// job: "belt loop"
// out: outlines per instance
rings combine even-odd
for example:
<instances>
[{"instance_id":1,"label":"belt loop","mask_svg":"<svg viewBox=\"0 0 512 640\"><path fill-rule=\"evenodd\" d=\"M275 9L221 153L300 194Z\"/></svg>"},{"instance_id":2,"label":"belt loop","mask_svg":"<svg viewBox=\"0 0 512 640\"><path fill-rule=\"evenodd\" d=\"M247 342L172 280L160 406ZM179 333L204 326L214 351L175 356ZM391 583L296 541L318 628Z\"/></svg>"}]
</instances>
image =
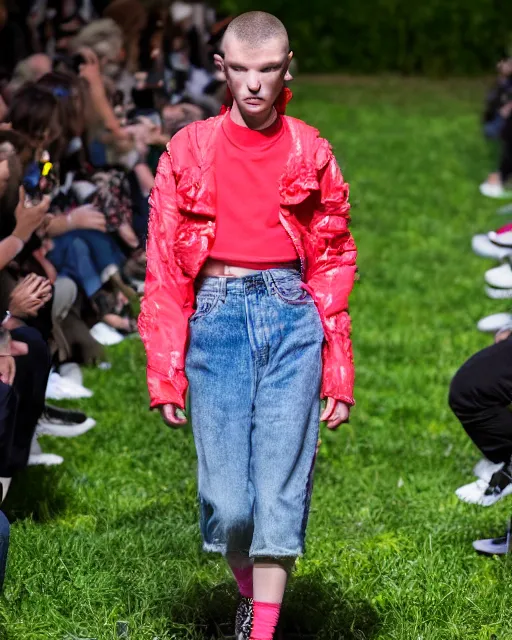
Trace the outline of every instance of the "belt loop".
<instances>
[{"instance_id":1,"label":"belt loop","mask_svg":"<svg viewBox=\"0 0 512 640\"><path fill-rule=\"evenodd\" d=\"M217 277L218 287L218 295L221 302L225 302L227 295L227 282L228 278L224 277L219 277L218 279Z\"/></svg>"},{"instance_id":2,"label":"belt loop","mask_svg":"<svg viewBox=\"0 0 512 640\"><path fill-rule=\"evenodd\" d=\"M275 287L275 283L273 277L271 269L262 271L263 280L264 280L267 291L269 295L273 295Z\"/></svg>"}]
</instances>

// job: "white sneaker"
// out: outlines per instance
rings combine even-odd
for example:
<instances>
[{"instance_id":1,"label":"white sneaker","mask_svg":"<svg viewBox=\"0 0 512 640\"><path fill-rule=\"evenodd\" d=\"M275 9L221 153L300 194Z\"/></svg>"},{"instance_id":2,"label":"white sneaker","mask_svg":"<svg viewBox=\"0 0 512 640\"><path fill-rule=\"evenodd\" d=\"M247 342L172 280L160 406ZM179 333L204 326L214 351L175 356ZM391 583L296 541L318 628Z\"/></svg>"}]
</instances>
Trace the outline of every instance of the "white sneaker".
<instances>
[{"instance_id":1,"label":"white sneaker","mask_svg":"<svg viewBox=\"0 0 512 640\"><path fill-rule=\"evenodd\" d=\"M467 503L483 506L491 506L505 497L512 494L512 479L509 466L504 466L495 472L489 480L479 479L472 483L463 486L456 490L456 494L459 499Z\"/></svg>"},{"instance_id":2,"label":"white sneaker","mask_svg":"<svg viewBox=\"0 0 512 640\"><path fill-rule=\"evenodd\" d=\"M71 362L60 365L59 370L59 374L64 378L70 380L75 383L79 385L83 385L83 375L80 367L77 363Z\"/></svg>"},{"instance_id":3,"label":"white sneaker","mask_svg":"<svg viewBox=\"0 0 512 640\"><path fill-rule=\"evenodd\" d=\"M499 300L508 299L512 299L512 288L508 289L503 289L491 287L485 287L485 292L488 297L492 299L501 299Z\"/></svg>"},{"instance_id":4,"label":"white sneaker","mask_svg":"<svg viewBox=\"0 0 512 640\"><path fill-rule=\"evenodd\" d=\"M91 334L96 341L105 346L109 346L118 344L124 340L123 335L105 323L101 322L93 326L90 331Z\"/></svg>"},{"instance_id":5,"label":"white sneaker","mask_svg":"<svg viewBox=\"0 0 512 640\"><path fill-rule=\"evenodd\" d=\"M484 277L487 284L493 287L505 289L509 289L512 288L512 269L510 264L503 264L503 265L490 269L486 272Z\"/></svg>"},{"instance_id":6,"label":"white sneaker","mask_svg":"<svg viewBox=\"0 0 512 640\"><path fill-rule=\"evenodd\" d=\"M28 461L28 466L35 466L39 465L48 466L54 466L62 464L64 460L60 455L44 453L43 452L35 434L31 442L30 453Z\"/></svg>"},{"instance_id":7,"label":"white sneaker","mask_svg":"<svg viewBox=\"0 0 512 640\"><path fill-rule=\"evenodd\" d=\"M46 453L42 453L38 454L30 454L28 461L28 466L56 466L61 464L65 461L62 457L56 454Z\"/></svg>"},{"instance_id":8,"label":"white sneaker","mask_svg":"<svg viewBox=\"0 0 512 640\"><path fill-rule=\"evenodd\" d=\"M52 372L50 375L46 391L46 398L54 400L90 398L94 395L92 391L61 376L57 372Z\"/></svg>"},{"instance_id":9,"label":"white sneaker","mask_svg":"<svg viewBox=\"0 0 512 640\"><path fill-rule=\"evenodd\" d=\"M497 210L497 213L501 215L505 215L512 214L512 204L509 204L502 207Z\"/></svg>"},{"instance_id":10,"label":"white sneaker","mask_svg":"<svg viewBox=\"0 0 512 640\"><path fill-rule=\"evenodd\" d=\"M509 256L512 256L512 248L510 249L498 246L490 240L486 234L479 234L472 237L472 248L475 254L481 257L494 259L498 260L502 260Z\"/></svg>"},{"instance_id":11,"label":"white sneaker","mask_svg":"<svg viewBox=\"0 0 512 640\"><path fill-rule=\"evenodd\" d=\"M512 313L498 313L482 318L477 324L477 329L482 332L487 333L495 333L505 326L512 323Z\"/></svg>"},{"instance_id":12,"label":"white sneaker","mask_svg":"<svg viewBox=\"0 0 512 640\"><path fill-rule=\"evenodd\" d=\"M0 503L4 501L6 497L10 487L12 479L11 477L0 477L1 492L0 497Z\"/></svg>"},{"instance_id":13,"label":"white sneaker","mask_svg":"<svg viewBox=\"0 0 512 640\"><path fill-rule=\"evenodd\" d=\"M493 463L486 458L482 458L473 468L473 474L478 478L489 482L492 476L495 472L500 470L504 465L504 463Z\"/></svg>"},{"instance_id":14,"label":"white sneaker","mask_svg":"<svg viewBox=\"0 0 512 640\"><path fill-rule=\"evenodd\" d=\"M512 230L506 231L492 231L488 233L488 237L490 241L500 247L507 248L512 248ZM508 227L511 225L507 225L507 229Z\"/></svg>"},{"instance_id":15,"label":"white sneaker","mask_svg":"<svg viewBox=\"0 0 512 640\"><path fill-rule=\"evenodd\" d=\"M489 480L479 479L471 483L459 487L455 492L457 496L461 501L472 504L481 504L481 501L489 485Z\"/></svg>"},{"instance_id":16,"label":"white sneaker","mask_svg":"<svg viewBox=\"0 0 512 640\"><path fill-rule=\"evenodd\" d=\"M143 295L145 290L145 281L136 279L137 278L132 278L131 280L131 284L133 288L134 288L138 295Z\"/></svg>"},{"instance_id":17,"label":"white sneaker","mask_svg":"<svg viewBox=\"0 0 512 640\"><path fill-rule=\"evenodd\" d=\"M46 435L50 436L70 438L77 437L87 432L96 426L96 421L92 418L87 418L83 423L77 424L58 424L41 419L39 421L37 425L36 432L38 436L42 436Z\"/></svg>"},{"instance_id":18,"label":"white sneaker","mask_svg":"<svg viewBox=\"0 0 512 640\"><path fill-rule=\"evenodd\" d=\"M501 184L498 184L485 182L480 185L479 189L481 194L487 197L495 198L500 199L509 197L509 192L507 192Z\"/></svg>"},{"instance_id":19,"label":"white sneaker","mask_svg":"<svg viewBox=\"0 0 512 640\"><path fill-rule=\"evenodd\" d=\"M502 537L491 539L475 540L472 544L474 549L479 553L486 555L504 555L510 552L510 535L506 535Z\"/></svg>"}]
</instances>

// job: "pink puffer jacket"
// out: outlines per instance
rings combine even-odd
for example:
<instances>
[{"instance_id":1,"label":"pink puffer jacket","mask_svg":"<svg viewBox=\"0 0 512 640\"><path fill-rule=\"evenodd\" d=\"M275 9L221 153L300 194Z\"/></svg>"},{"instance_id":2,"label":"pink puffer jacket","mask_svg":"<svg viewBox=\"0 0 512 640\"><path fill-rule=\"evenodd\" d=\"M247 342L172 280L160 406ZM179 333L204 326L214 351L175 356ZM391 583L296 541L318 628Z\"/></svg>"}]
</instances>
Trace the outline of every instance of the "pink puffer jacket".
<instances>
[{"instance_id":1,"label":"pink puffer jacket","mask_svg":"<svg viewBox=\"0 0 512 640\"><path fill-rule=\"evenodd\" d=\"M214 158L216 137L227 111L220 116L191 124L174 136L160 160L150 201L151 208L147 252L147 273L139 327L147 354L147 373L151 407L173 403L184 409L187 385L184 366L188 337L188 321L194 310L194 282L213 245L216 227ZM319 137L318 131L299 120L283 115L292 138L292 148L280 185L280 220L294 242L301 261L304 286L314 298L325 330L322 394L353 405L354 368L350 336L351 326L348 311L348 298L353 286L356 267L356 246L348 228L349 220L348 185L344 181L328 141Z\"/></svg>"}]
</instances>

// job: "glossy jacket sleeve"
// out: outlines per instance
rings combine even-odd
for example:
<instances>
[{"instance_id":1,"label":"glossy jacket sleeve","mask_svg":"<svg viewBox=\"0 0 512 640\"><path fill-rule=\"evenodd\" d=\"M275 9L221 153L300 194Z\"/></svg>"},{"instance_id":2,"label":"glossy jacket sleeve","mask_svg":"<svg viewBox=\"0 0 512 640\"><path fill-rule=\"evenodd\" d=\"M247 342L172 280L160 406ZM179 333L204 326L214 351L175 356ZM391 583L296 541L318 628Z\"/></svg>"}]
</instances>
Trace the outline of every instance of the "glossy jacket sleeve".
<instances>
[{"instance_id":1,"label":"glossy jacket sleeve","mask_svg":"<svg viewBox=\"0 0 512 640\"><path fill-rule=\"evenodd\" d=\"M147 353L147 378L151 409L164 404L174 403L184 409L187 384L184 369L185 346L187 338L188 319L184 311L185 302L184 293L187 289L185 278L180 268L176 264L174 257L173 246L179 215L176 205L176 184L170 155L167 151L162 154L157 169L154 186L150 198L150 214L147 247L147 267L144 296L139 317L139 330Z\"/></svg>"},{"instance_id":2,"label":"glossy jacket sleeve","mask_svg":"<svg viewBox=\"0 0 512 640\"><path fill-rule=\"evenodd\" d=\"M351 405L354 404L353 392L354 384L354 368L351 339L351 323L348 311L348 301L355 278L357 253L355 243L349 229L350 216L349 193L349 186L344 180L335 158L327 141L320 139L316 155L317 167L319 172L320 202L311 223L312 244L314 248L314 255L308 266L307 286L314 298L323 319L326 338L323 349L323 368L322 397L332 397Z\"/></svg>"}]
</instances>

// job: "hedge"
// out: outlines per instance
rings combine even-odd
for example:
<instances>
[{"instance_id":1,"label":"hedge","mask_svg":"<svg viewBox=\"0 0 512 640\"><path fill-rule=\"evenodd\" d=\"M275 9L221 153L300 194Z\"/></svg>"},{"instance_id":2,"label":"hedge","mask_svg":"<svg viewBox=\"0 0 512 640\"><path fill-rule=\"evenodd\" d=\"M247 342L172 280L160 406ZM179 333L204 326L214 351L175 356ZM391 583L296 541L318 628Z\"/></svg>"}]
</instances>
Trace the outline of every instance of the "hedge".
<instances>
[{"instance_id":1,"label":"hedge","mask_svg":"<svg viewBox=\"0 0 512 640\"><path fill-rule=\"evenodd\" d=\"M364 73L397 72L406 74L445 75L468 75L492 72L497 61L504 55L511 40L512 28L512 0L313 0L262 0L220 0L220 8L233 14L249 10L264 10L275 14L286 24L301 70L311 72L360 72Z\"/></svg>"}]
</instances>

